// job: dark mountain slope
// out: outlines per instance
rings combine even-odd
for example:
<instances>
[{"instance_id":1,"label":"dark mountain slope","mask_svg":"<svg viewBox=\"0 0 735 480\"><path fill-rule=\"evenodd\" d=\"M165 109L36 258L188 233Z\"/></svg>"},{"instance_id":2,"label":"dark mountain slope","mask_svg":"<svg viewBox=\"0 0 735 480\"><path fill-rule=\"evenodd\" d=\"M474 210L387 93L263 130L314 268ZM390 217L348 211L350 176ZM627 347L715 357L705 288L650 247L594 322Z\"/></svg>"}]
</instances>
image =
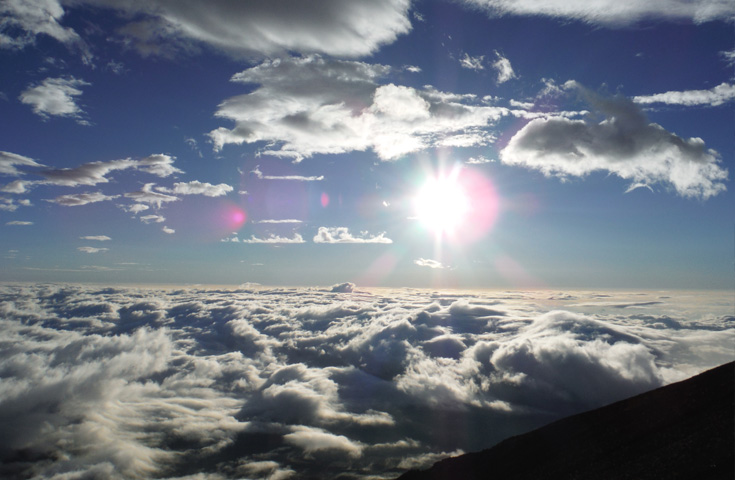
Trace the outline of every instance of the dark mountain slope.
<instances>
[{"instance_id":1,"label":"dark mountain slope","mask_svg":"<svg viewBox=\"0 0 735 480\"><path fill-rule=\"evenodd\" d=\"M408 471L399 480L450 480L591 479L633 479L637 480L654 479L716 479L735 480L735 361L721 366L681 382L673 384L594 410L566 418L525 434L509 438L489 449L443 460L424 471Z\"/></svg>"}]
</instances>

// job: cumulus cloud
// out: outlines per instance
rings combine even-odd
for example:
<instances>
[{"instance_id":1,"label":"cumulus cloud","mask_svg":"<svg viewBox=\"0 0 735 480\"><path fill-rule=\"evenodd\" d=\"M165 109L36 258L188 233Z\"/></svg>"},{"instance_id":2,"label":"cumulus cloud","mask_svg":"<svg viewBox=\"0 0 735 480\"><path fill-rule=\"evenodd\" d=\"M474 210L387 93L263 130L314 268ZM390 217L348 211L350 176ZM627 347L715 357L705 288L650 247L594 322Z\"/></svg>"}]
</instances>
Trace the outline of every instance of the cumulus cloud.
<instances>
[{"instance_id":1,"label":"cumulus cloud","mask_svg":"<svg viewBox=\"0 0 735 480\"><path fill-rule=\"evenodd\" d=\"M428 86L420 90L390 83L381 85L378 81L391 71L387 66L361 62L327 59L317 56L270 60L233 76L232 81L258 85L252 92L227 99L221 103L216 116L236 122L234 128L220 127L209 134L216 150L222 149L224 145L263 142L267 144L261 153L300 160L315 154L335 154L372 149L381 159L390 160L434 146L461 143L465 146L485 145L494 139L487 127L508 113L507 109L484 105L471 95L456 95L438 91Z\"/></svg>"},{"instance_id":2,"label":"cumulus cloud","mask_svg":"<svg viewBox=\"0 0 735 480\"><path fill-rule=\"evenodd\" d=\"M354 283L348 282L344 282L346 283L337 284L332 286L331 288L331 292L338 293L351 293L355 291L356 286Z\"/></svg>"},{"instance_id":3,"label":"cumulus cloud","mask_svg":"<svg viewBox=\"0 0 735 480\"><path fill-rule=\"evenodd\" d=\"M436 260L431 259L419 258L414 261L415 264L422 267L426 267L434 269L443 269L448 267Z\"/></svg>"},{"instance_id":4,"label":"cumulus cloud","mask_svg":"<svg viewBox=\"0 0 735 480\"><path fill-rule=\"evenodd\" d=\"M12 176L20 176L26 173L16 167L18 166L25 167L43 167L44 165L38 163L33 159L14 153L4 151L0 151L0 174Z\"/></svg>"},{"instance_id":5,"label":"cumulus cloud","mask_svg":"<svg viewBox=\"0 0 735 480\"><path fill-rule=\"evenodd\" d=\"M114 199L119 197L119 195L108 196L100 192L90 192L92 193L69 194L60 196L46 201L65 206L80 206Z\"/></svg>"},{"instance_id":6,"label":"cumulus cloud","mask_svg":"<svg viewBox=\"0 0 735 480\"><path fill-rule=\"evenodd\" d=\"M350 282L329 288L270 289L248 283L234 289L210 288L151 289L68 285L14 285L0 284L0 373L0 476L24 478L188 478L195 472L196 478L355 478L398 477L405 469L424 466L449 454L477 450L550 421L680 379L733 359L732 317L726 291L673 296L650 293L627 295L616 292L443 292L424 290L355 290Z\"/></svg>"},{"instance_id":7,"label":"cumulus cloud","mask_svg":"<svg viewBox=\"0 0 735 480\"><path fill-rule=\"evenodd\" d=\"M575 19L592 24L603 25L611 27L629 25L645 19L675 20L691 20L698 23L716 20L730 20L735 13L735 7L726 0L707 0L695 2L680 0L660 0L648 2L618 2L614 0L571 1L565 0L554 0L543 2L532 0L463 0L468 4L485 8L492 15L542 15L554 17Z\"/></svg>"},{"instance_id":8,"label":"cumulus cloud","mask_svg":"<svg viewBox=\"0 0 735 480\"><path fill-rule=\"evenodd\" d=\"M339 243L357 243L361 244L368 243L374 243L389 244L394 242L385 236L385 232L375 235L371 235L367 232L362 232L357 236L350 233L348 227L319 227L318 232L313 239L314 243L326 243L330 244Z\"/></svg>"},{"instance_id":9,"label":"cumulus cloud","mask_svg":"<svg viewBox=\"0 0 735 480\"><path fill-rule=\"evenodd\" d=\"M496 59L492 65L495 70L497 74L496 82L500 84L504 83L516 77L515 73L513 69L509 60L496 51Z\"/></svg>"},{"instance_id":10,"label":"cumulus cloud","mask_svg":"<svg viewBox=\"0 0 735 480\"><path fill-rule=\"evenodd\" d=\"M31 106L34 113L46 119L51 116L72 118L82 125L90 123L84 119L86 113L77 105L77 98L84 92L79 88L91 85L83 80L72 77L47 78L39 84L30 86L22 92L19 98L23 103Z\"/></svg>"},{"instance_id":11,"label":"cumulus cloud","mask_svg":"<svg viewBox=\"0 0 735 480\"><path fill-rule=\"evenodd\" d=\"M726 83L723 83L710 89L704 90L670 91L663 93L650 95L638 96L633 97L633 101L640 104L654 104L659 103L671 105L696 106L718 106L730 102L735 101L735 85Z\"/></svg>"},{"instance_id":12,"label":"cumulus cloud","mask_svg":"<svg viewBox=\"0 0 735 480\"><path fill-rule=\"evenodd\" d=\"M649 123L642 111L631 101L619 95L609 98L600 96L573 82L569 82L568 87L578 89L594 110L604 117L602 121L568 119L562 117L533 119L512 138L499 157L503 163L539 170L546 175L559 177L584 176L596 171L612 173L636 185L663 184L672 187L680 196L705 199L724 191L728 173L720 164L720 156L715 150L707 149L701 138L682 138L654 123Z\"/></svg>"}]
</instances>

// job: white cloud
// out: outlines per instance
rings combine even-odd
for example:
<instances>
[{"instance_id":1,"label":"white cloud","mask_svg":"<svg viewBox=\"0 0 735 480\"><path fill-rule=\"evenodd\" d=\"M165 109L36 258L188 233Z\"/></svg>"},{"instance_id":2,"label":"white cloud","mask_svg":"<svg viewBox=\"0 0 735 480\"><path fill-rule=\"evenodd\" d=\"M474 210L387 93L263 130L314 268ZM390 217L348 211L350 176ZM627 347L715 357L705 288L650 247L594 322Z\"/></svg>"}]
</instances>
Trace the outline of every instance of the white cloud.
<instances>
[{"instance_id":1,"label":"white cloud","mask_svg":"<svg viewBox=\"0 0 735 480\"><path fill-rule=\"evenodd\" d=\"M308 182L315 181L322 181L324 178L324 176L310 176L288 175L279 176L271 175L264 175L260 169L258 164L250 173L254 174L258 179L272 180L295 181L304 181Z\"/></svg>"},{"instance_id":2,"label":"white cloud","mask_svg":"<svg viewBox=\"0 0 735 480\"><path fill-rule=\"evenodd\" d=\"M317 428L302 426L294 427L294 432L284 435L284 440L303 449L306 454L309 454L325 450L338 450L346 452L349 456L358 457L362 455L362 447L348 438L342 435L335 435Z\"/></svg>"},{"instance_id":3,"label":"white cloud","mask_svg":"<svg viewBox=\"0 0 735 480\"><path fill-rule=\"evenodd\" d=\"M163 226L162 229L163 232L167 234L173 234L175 233L175 229L170 228L166 226Z\"/></svg>"},{"instance_id":4,"label":"white cloud","mask_svg":"<svg viewBox=\"0 0 735 480\"><path fill-rule=\"evenodd\" d=\"M348 227L319 227L318 232L313 239L314 243L325 243L329 244L342 243L360 244L371 243L389 244L394 242L385 236L385 232L375 235L371 235L366 232L361 232L358 237L350 233Z\"/></svg>"},{"instance_id":5,"label":"white cloud","mask_svg":"<svg viewBox=\"0 0 735 480\"><path fill-rule=\"evenodd\" d=\"M6 222L5 225L12 226L24 226L33 225L33 222L27 221L8 221L10 222Z\"/></svg>"},{"instance_id":6,"label":"white cloud","mask_svg":"<svg viewBox=\"0 0 735 480\"><path fill-rule=\"evenodd\" d=\"M179 182L174 184L174 188L170 189L162 187L155 188L159 191L176 194L187 195L202 195L210 197L216 197L223 196L232 191L234 189L230 185L224 184L213 185L209 183L197 181L192 181L188 182Z\"/></svg>"},{"instance_id":7,"label":"white cloud","mask_svg":"<svg viewBox=\"0 0 735 480\"><path fill-rule=\"evenodd\" d=\"M134 160L130 158L107 161L98 161L86 163L74 168L54 169L38 172L46 179L42 183L72 187L81 185L92 186L102 183L109 183L108 175L112 172L131 168L153 174L160 177L164 177L183 172L172 165L175 158L164 154L155 154L139 160Z\"/></svg>"},{"instance_id":8,"label":"white cloud","mask_svg":"<svg viewBox=\"0 0 735 480\"><path fill-rule=\"evenodd\" d=\"M141 216L140 219L142 222L147 224L154 223L162 223L166 220L165 217L164 217L160 215L156 215L152 214L153 215L149 215Z\"/></svg>"},{"instance_id":9,"label":"white cloud","mask_svg":"<svg viewBox=\"0 0 735 480\"><path fill-rule=\"evenodd\" d=\"M640 104L651 104L660 103L672 105L697 106L718 106L730 102L735 101L735 85L726 83L723 83L707 90L670 91L663 93L650 95L638 96L633 97L633 101Z\"/></svg>"},{"instance_id":10,"label":"white cloud","mask_svg":"<svg viewBox=\"0 0 735 480\"><path fill-rule=\"evenodd\" d=\"M699 23L715 20L730 20L735 13L735 7L727 0L703 0L695 2L680 0L656 0L645 2L619 2L615 0L552 0L541 2L534 0L463 0L468 4L486 8L489 14L494 15L510 14L515 15L544 15L554 17L577 19L592 24L611 26L629 25L645 19L678 20L690 20Z\"/></svg>"},{"instance_id":11,"label":"white cloud","mask_svg":"<svg viewBox=\"0 0 735 480\"><path fill-rule=\"evenodd\" d=\"M166 203L181 200L177 197L152 191L156 183L147 183L139 191L126 193L123 195L128 198L132 198L136 202L154 205L159 209L163 203Z\"/></svg>"},{"instance_id":12,"label":"white cloud","mask_svg":"<svg viewBox=\"0 0 735 480\"><path fill-rule=\"evenodd\" d=\"M3 18L0 28L0 48L21 49L34 43L36 35L47 35L68 46L81 51L84 62L89 63L92 57L87 46L78 34L73 29L61 26L60 21L65 13L58 0L8 0L0 4L0 12ZM25 33L13 36L18 29Z\"/></svg>"},{"instance_id":13,"label":"white cloud","mask_svg":"<svg viewBox=\"0 0 735 480\"><path fill-rule=\"evenodd\" d=\"M438 145L451 144L455 138L476 146L493 142L489 126L508 113L508 109L484 105L472 95L457 95L438 91L429 86L420 90L395 84L378 85L378 80L391 70L387 66L309 56L268 61L233 76L232 81L259 85L250 93L230 98L221 103L216 115L236 122L233 129L221 127L209 133L216 151L225 145L264 142L268 145L260 153L300 160L315 154L334 154L373 149L385 161Z\"/></svg>"},{"instance_id":14,"label":"white cloud","mask_svg":"<svg viewBox=\"0 0 735 480\"><path fill-rule=\"evenodd\" d=\"M172 2L161 0L122 3L115 0L84 0L76 5L106 7L118 10L125 17L133 20L116 33L123 37L126 44L134 46L143 55L173 55L180 51L189 52L196 51L199 45L206 45L237 56L268 55L276 56L289 52L319 52L340 56L360 56L373 53L379 46L393 42L399 35L407 33L411 27L408 17L409 0L324 0L315 5L295 0L276 2L211 0L204 9L198 3ZM57 2L49 2L55 6L56 19L64 13ZM76 35L67 29L69 35Z\"/></svg>"},{"instance_id":15,"label":"white cloud","mask_svg":"<svg viewBox=\"0 0 735 480\"><path fill-rule=\"evenodd\" d=\"M426 267L434 269L443 269L448 267L437 260L420 258L414 261L415 264L422 267Z\"/></svg>"},{"instance_id":16,"label":"white cloud","mask_svg":"<svg viewBox=\"0 0 735 480\"><path fill-rule=\"evenodd\" d=\"M4 151L0 151L0 175L20 176L26 173L16 168L16 166L43 167L44 165L38 163L33 159L14 153Z\"/></svg>"},{"instance_id":17,"label":"white cloud","mask_svg":"<svg viewBox=\"0 0 735 480\"><path fill-rule=\"evenodd\" d=\"M473 57L466 53L460 59L460 65L464 68L478 71L480 70L484 70L484 66L483 64L484 60L484 56Z\"/></svg>"},{"instance_id":18,"label":"white cloud","mask_svg":"<svg viewBox=\"0 0 735 480\"><path fill-rule=\"evenodd\" d=\"M123 205L119 205L122 209L129 213L133 213L133 215L137 215L137 214L150 209L151 208L147 205L140 203L136 203L130 206Z\"/></svg>"},{"instance_id":19,"label":"white cloud","mask_svg":"<svg viewBox=\"0 0 735 480\"><path fill-rule=\"evenodd\" d=\"M280 224L299 223L303 223L303 221L302 220L292 219L266 219L262 220L254 221L251 223L260 224Z\"/></svg>"},{"instance_id":20,"label":"white cloud","mask_svg":"<svg viewBox=\"0 0 735 480\"><path fill-rule=\"evenodd\" d=\"M83 247L78 247L77 250L78 250L85 253L92 254L96 253L105 252L109 250L108 248L95 247L85 246L81 246Z\"/></svg>"},{"instance_id":21,"label":"white cloud","mask_svg":"<svg viewBox=\"0 0 735 480\"><path fill-rule=\"evenodd\" d=\"M284 237L273 234L271 234L267 237L263 238L256 237L252 234L250 238L241 240L242 243L255 244L296 244L305 243L305 241L301 235L296 233L291 237ZM238 240L229 240L235 242Z\"/></svg>"},{"instance_id":22,"label":"white cloud","mask_svg":"<svg viewBox=\"0 0 735 480\"><path fill-rule=\"evenodd\" d=\"M28 186L33 184L36 182L20 180L16 180L4 186L0 191L7 193L20 194L29 192Z\"/></svg>"},{"instance_id":23,"label":"white cloud","mask_svg":"<svg viewBox=\"0 0 735 480\"><path fill-rule=\"evenodd\" d=\"M119 195L108 196L100 192L90 192L92 193L68 194L59 196L53 199L46 200L46 201L65 206L80 206L114 199L119 197Z\"/></svg>"},{"instance_id":24,"label":"white cloud","mask_svg":"<svg viewBox=\"0 0 735 480\"><path fill-rule=\"evenodd\" d=\"M112 240L111 237L104 235L97 235L95 236L82 236L78 238L82 239L96 241L108 241Z\"/></svg>"},{"instance_id":25,"label":"white cloud","mask_svg":"<svg viewBox=\"0 0 735 480\"><path fill-rule=\"evenodd\" d=\"M22 92L19 98L22 103L32 106L34 113L44 118L52 116L72 118L81 124L89 124L84 118L85 113L76 103L76 98L82 94L80 87L91 85L82 80L71 77L47 78L37 85L30 86Z\"/></svg>"},{"instance_id":26,"label":"white cloud","mask_svg":"<svg viewBox=\"0 0 735 480\"><path fill-rule=\"evenodd\" d=\"M478 156L468 158L465 163L472 165L476 165L490 163L494 162L494 160L492 159L486 158L486 157L482 155L478 155Z\"/></svg>"},{"instance_id":27,"label":"white cloud","mask_svg":"<svg viewBox=\"0 0 735 480\"><path fill-rule=\"evenodd\" d=\"M572 82L569 86L577 87L586 100L605 118L600 122L552 118L539 118L532 120L513 137L500 155L502 162L538 170L548 176L556 176L563 179L572 176L584 176L596 171L610 172L635 184L650 185L660 183L671 186L680 196L705 199L724 191L728 172L720 166L719 153L705 147L704 141L699 138L685 139L667 131L658 124L650 123L635 104L623 97L604 98Z\"/></svg>"},{"instance_id":28,"label":"white cloud","mask_svg":"<svg viewBox=\"0 0 735 480\"><path fill-rule=\"evenodd\" d=\"M515 73L511 65L510 61L495 50L496 58L492 65L497 73L496 83L500 84L504 83L516 77Z\"/></svg>"},{"instance_id":29,"label":"white cloud","mask_svg":"<svg viewBox=\"0 0 735 480\"><path fill-rule=\"evenodd\" d=\"M457 292L369 289L340 295L350 288L269 288L248 284L233 288L165 288L0 284L0 369L0 462L18 478L182 478L194 471L196 479L272 478L398 477L404 469L427 465L452 452L473 451L569 414L593 408L733 360L730 294L723 292L671 295L656 292L628 295L617 292ZM452 422L426 422L426 418L445 418L450 411ZM77 271L90 271L106 267L86 266Z\"/></svg>"}]
</instances>

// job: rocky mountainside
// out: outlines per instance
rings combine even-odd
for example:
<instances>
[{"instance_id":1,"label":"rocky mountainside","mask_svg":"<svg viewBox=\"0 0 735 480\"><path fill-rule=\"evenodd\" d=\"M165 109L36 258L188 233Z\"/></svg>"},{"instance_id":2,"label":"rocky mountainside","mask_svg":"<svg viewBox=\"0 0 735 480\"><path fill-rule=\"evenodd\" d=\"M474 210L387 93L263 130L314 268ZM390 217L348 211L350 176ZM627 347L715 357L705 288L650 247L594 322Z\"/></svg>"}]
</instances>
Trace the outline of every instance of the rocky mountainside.
<instances>
[{"instance_id":1,"label":"rocky mountainside","mask_svg":"<svg viewBox=\"0 0 735 480\"><path fill-rule=\"evenodd\" d=\"M566 418L525 434L509 438L489 449L443 460L424 471L408 471L399 480L480 479L492 480L551 479L616 479L667 479L716 479L731 480L735 478L735 362L723 365L681 382L673 384L594 410Z\"/></svg>"}]
</instances>

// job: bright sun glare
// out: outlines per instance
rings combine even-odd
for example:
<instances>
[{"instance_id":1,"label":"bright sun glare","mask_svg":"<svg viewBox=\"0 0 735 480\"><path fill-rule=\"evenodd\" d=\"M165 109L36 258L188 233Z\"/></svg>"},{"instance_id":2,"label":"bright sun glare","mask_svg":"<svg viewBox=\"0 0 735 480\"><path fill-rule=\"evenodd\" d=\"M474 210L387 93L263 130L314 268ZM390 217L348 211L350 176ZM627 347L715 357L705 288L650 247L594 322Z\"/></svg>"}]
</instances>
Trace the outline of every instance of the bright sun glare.
<instances>
[{"instance_id":1,"label":"bright sun glare","mask_svg":"<svg viewBox=\"0 0 735 480\"><path fill-rule=\"evenodd\" d=\"M440 176L428 179L414 198L415 211L419 220L428 228L438 235L444 233L450 234L462 224L469 210L470 204L468 196L463 187L458 181L456 171L448 176Z\"/></svg>"}]
</instances>

